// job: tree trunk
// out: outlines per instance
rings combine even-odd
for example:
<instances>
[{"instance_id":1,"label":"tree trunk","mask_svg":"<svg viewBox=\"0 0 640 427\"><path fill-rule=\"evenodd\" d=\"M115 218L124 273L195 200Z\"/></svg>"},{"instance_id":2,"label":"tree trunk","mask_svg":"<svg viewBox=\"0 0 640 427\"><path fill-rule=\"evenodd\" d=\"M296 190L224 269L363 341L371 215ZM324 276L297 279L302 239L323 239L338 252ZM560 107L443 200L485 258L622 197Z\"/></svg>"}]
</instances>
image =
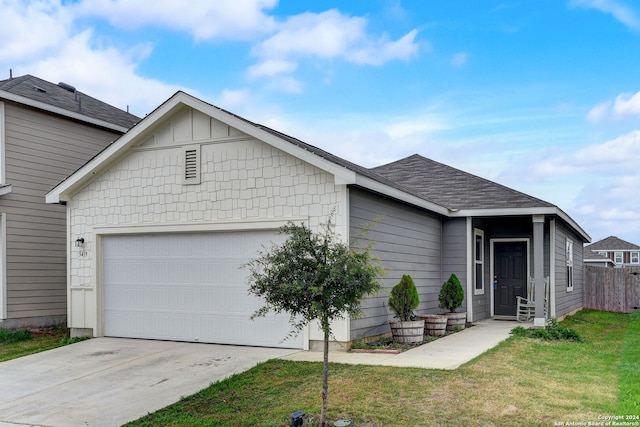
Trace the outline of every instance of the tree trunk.
<instances>
[{"instance_id":1,"label":"tree trunk","mask_svg":"<svg viewBox=\"0 0 640 427\"><path fill-rule=\"evenodd\" d=\"M329 332L329 323L328 319L322 319L322 328L324 332L323 360L323 378L322 401L322 405L320 417L320 427L325 426L325 420L326 412L328 404L328 375L329 369L328 364L329 342L330 335Z\"/></svg>"}]
</instances>

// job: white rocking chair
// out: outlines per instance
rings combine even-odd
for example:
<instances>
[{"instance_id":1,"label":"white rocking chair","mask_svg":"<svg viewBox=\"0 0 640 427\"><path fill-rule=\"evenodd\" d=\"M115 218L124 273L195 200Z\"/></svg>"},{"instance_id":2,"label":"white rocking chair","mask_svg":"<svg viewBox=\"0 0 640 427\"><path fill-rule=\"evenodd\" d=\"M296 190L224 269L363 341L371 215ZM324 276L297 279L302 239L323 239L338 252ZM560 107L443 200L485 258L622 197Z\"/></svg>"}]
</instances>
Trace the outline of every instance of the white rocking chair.
<instances>
[{"instance_id":1,"label":"white rocking chair","mask_svg":"<svg viewBox=\"0 0 640 427\"><path fill-rule=\"evenodd\" d=\"M529 321L535 317L535 279L530 277L527 283L527 297L516 296L516 316L518 322ZM544 302L544 317L547 319L549 295L550 290L549 287L549 278L548 276L544 278L545 293Z\"/></svg>"}]
</instances>

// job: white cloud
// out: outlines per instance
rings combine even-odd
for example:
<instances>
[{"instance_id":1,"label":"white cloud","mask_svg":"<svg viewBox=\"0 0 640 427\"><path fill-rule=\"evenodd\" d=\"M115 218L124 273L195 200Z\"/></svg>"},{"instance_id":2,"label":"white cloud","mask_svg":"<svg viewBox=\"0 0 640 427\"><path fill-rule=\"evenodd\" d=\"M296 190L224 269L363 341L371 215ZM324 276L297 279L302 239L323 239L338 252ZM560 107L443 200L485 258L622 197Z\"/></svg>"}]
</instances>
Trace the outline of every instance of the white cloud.
<instances>
[{"instance_id":1,"label":"white cloud","mask_svg":"<svg viewBox=\"0 0 640 427\"><path fill-rule=\"evenodd\" d=\"M134 49L128 52L121 52L114 48L95 49L91 47L92 31L86 31L72 37L59 47L55 55L29 64L29 73L53 82L64 81L74 85L79 91L123 109L130 105L134 114L143 115L151 111L181 87L174 85L168 85L156 80L142 77L137 74L135 69L136 63L145 53L144 48Z\"/></svg>"},{"instance_id":2,"label":"white cloud","mask_svg":"<svg viewBox=\"0 0 640 427\"><path fill-rule=\"evenodd\" d=\"M249 98L250 92L246 89L235 90L225 89L221 93L217 98L217 103L225 108L244 104Z\"/></svg>"},{"instance_id":3,"label":"white cloud","mask_svg":"<svg viewBox=\"0 0 640 427\"><path fill-rule=\"evenodd\" d=\"M632 95L626 94L622 94L617 96L613 107L613 112L614 116L619 117L627 116L631 115L636 116L640 116L640 92L636 92L636 93Z\"/></svg>"},{"instance_id":4,"label":"white cloud","mask_svg":"<svg viewBox=\"0 0 640 427\"><path fill-rule=\"evenodd\" d=\"M133 45L123 50L98 42L91 28L76 29L72 10L57 0L40 0L30 1L0 0L3 20L0 30L0 66L13 69L14 75L31 74L52 82L64 81L73 85L81 92L123 109L129 106L132 113L144 116L181 87L140 76L136 69L138 64L152 52L151 45Z\"/></svg>"},{"instance_id":5,"label":"white cloud","mask_svg":"<svg viewBox=\"0 0 640 427\"><path fill-rule=\"evenodd\" d=\"M334 9L320 13L305 13L289 17L286 21L280 24L274 34L256 45L253 50L254 55L260 58L260 62L249 69L249 75L269 75L270 71L285 73L295 71L294 63L301 58L312 57L330 60L338 58L354 64L378 66L393 60L408 60L418 52L418 46L415 41L417 30L413 30L397 40L391 40L385 35L378 38L373 37L366 32L367 22L365 18L345 15Z\"/></svg>"},{"instance_id":6,"label":"white cloud","mask_svg":"<svg viewBox=\"0 0 640 427\"><path fill-rule=\"evenodd\" d=\"M408 118L390 119L391 124L385 127L385 133L392 139L400 139L412 136L425 136L435 131L446 129L447 127L440 118L433 116L423 116L406 119Z\"/></svg>"},{"instance_id":7,"label":"white cloud","mask_svg":"<svg viewBox=\"0 0 640 427\"><path fill-rule=\"evenodd\" d=\"M610 14L618 21L628 27L635 30L640 30L640 20L634 10L617 0L573 0L568 4L573 7L582 7L594 9L604 13Z\"/></svg>"},{"instance_id":8,"label":"white cloud","mask_svg":"<svg viewBox=\"0 0 640 427\"><path fill-rule=\"evenodd\" d=\"M600 144L595 144L587 146L579 150L568 159L574 166L574 167L586 172L600 170L606 170L612 173L628 170L640 170L638 167L638 161L640 150L640 130L636 130Z\"/></svg>"},{"instance_id":9,"label":"white cloud","mask_svg":"<svg viewBox=\"0 0 640 427\"><path fill-rule=\"evenodd\" d=\"M283 73L291 73L296 70L297 66L296 62L284 60L272 59L274 60L267 60L258 64L249 67L248 72L249 77L268 77Z\"/></svg>"},{"instance_id":10,"label":"white cloud","mask_svg":"<svg viewBox=\"0 0 640 427\"><path fill-rule=\"evenodd\" d=\"M528 178L533 180L558 179L565 176L581 174L590 175L602 174L608 176L618 176L622 173L640 171L638 167L638 153L640 153L640 131L634 131L605 142L586 146L574 152L569 153L555 149L550 149L530 155L527 161ZM524 165L515 165L514 172L519 169Z\"/></svg>"},{"instance_id":11,"label":"white cloud","mask_svg":"<svg viewBox=\"0 0 640 427\"><path fill-rule=\"evenodd\" d=\"M593 122L599 122L603 121L609 117L612 105L612 103L608 101L599 104L595 106L588 112L587 116L587 120Z\"/></svg>"},{"instance_id":12,"label":"white cloud","mask_svg":"<svg viewBox=\"0 0 640 427\"><path fill-rule=\"evenodd\" d=\"M633 94L619 94L614 101L607 101L594 106L587 115L587 120L593 122L600 122L612 119L622 119L626 117L640 117L640 91Z\"/></svg>"},{"instance_id":13,"label":"white cloud","mask_svg":"<svg viewBox=\"0 0 640 427\"><path fill-rule=\"evenodd\" d=\"M263 12L276 6L278 0L191 0L187 3L170 0L155 0L151 3L137 0L82 0L76 7L77 12L83 15L101 17L106 18L113 27L132 29L148 26L166 28L191 34L196 40L227 39L247 40L271 30L274 24L274 19Z\"/></svg>"},{"instance_id":14,"label":"white cloud","mask_svg":"<svg viewBox=\"0 0 640 427\"><path fill-rule=\"evenodd\" d=\"M461 67L465 65L467 63L468 59L468 54L465 52L459 52L455 54L454 54L451 60L451 64L455 67Z\"/></svg>"},{"instance_id":15,"label":"white cloud","mask_svg":"<svg viewBox=\"0 0 640 427\"><path fill-rule=\"evenodd\" d=\"M67 29L72 21L72 16L57 0L45 0L26 2L11 0L0 0L0 8L2 15L0 30L0 61L15 62L27 61L37 56L50 55L55 47L63 43L68 35Z\"/></svg>"}]
</instances>

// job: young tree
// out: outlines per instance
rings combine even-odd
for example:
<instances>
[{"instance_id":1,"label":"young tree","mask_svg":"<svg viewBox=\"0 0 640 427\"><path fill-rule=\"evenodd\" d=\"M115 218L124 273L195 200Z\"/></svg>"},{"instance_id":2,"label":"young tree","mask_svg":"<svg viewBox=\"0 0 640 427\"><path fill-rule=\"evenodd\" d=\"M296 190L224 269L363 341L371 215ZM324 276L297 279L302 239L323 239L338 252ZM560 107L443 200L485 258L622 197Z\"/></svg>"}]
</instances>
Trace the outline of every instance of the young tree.
<instances>
[{"instance_id":1,"label":"young tree","mask_svg":"<svg viewBox=\"0 0 640 427\"><path fill-rule=\"evenodd\" d=\"M346 315L355 316L361 313L360 304L366 295L375 293L381 288L377 278L384 272L377 261L369 252L369 248L356 250L340 240L335 233L331 216L319 233L314 233L305 224L297 225L291 222L280 229L280 233L288 236L285 242L259 252L257 257L245 265L249 272L249 292L263 298L266 304L258 309L250 318L263 316L270 312L285 312L290 314L290 322L293 328L290 335L297 335L304 326L317 319L324 334L322 409L320 417L320 426L324 425L328 400L328 362L329 340L332 333L331 322Z\"/></svg>"}]
</instances>

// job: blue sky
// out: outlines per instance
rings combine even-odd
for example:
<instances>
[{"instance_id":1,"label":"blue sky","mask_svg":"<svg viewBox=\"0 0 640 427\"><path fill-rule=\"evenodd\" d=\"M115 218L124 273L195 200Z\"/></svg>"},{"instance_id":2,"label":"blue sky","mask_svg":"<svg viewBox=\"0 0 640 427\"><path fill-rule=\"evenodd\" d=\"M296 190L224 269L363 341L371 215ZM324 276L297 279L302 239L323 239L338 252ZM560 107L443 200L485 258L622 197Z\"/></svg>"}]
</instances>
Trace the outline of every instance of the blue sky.
<instances>
[{"instance_id":1,"label":"blue sky","mask_svg":"<svg viewBox=\"0 0 640 427\"><path fill-rule=\"evenodd\" d=\"M29 73L54 82L64 81L93 96L143 117L179 89L233 112L286 133L364 166L375 166L417 153L519 190L558 205L584 227L594 241L613 235L640 245L640 4L631 0L470 0L313 2L265 0L170 1L96 0L0 0L0 79Z\"/></svg>"}]
</instances>

